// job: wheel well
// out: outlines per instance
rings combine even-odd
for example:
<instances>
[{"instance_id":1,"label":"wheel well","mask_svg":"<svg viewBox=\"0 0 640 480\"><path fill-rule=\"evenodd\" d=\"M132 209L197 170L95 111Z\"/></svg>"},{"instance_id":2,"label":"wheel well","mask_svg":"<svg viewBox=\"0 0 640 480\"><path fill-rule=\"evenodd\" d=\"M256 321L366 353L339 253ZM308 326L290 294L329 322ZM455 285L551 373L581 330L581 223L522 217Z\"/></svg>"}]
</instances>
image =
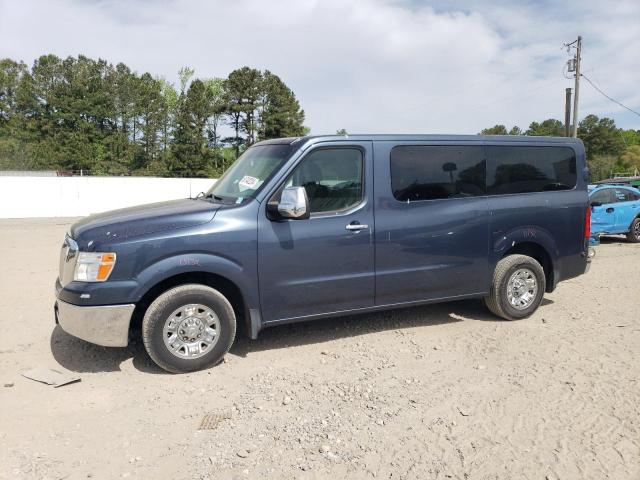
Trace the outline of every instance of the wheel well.
<instances>
[{"instance_id":1,"label":"wheel well","mask_svg":"<svg viewBox=\"0 0 640 480\"><path fill-rule=\"evenodd\" d=\"M529 256L538 261L544 270L546 283L546 291L551 292L555 288L553 263L551 258L546 249L537 243L527 242L523 242L515 245L505 252L504 257L514 254L520 254Z\"/></svg>"},{"instance_id":2,"label":"wheel well","mask_svg":"<svg viewBox=\"0 0 640 480\"><path fill-rule=\"evenodd\" d=\"M189 272L166 278L149 289L136 304L132 317L130 329L140 329L142 324L142 320L149 305L162 293L174 287L189 283L196 283L209 286L217 290L225 296L231 304L237 319L237 331L239 335L247 334L250 330L247 324L250 320L248 311L240 289L232 282L224 277L214 274L206 272Z\"/></svg>"}]
</instances>

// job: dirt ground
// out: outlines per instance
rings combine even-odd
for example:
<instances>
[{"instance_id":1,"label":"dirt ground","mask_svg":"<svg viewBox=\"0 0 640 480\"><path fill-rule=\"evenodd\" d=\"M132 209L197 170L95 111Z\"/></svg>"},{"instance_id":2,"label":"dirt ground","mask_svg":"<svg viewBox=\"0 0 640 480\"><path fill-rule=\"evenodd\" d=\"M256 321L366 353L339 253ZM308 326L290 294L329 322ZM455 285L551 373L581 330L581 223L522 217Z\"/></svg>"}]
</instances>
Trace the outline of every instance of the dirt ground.
<instances>
[{"instance_id":1,"label":"dirt ground","mask_svg":"<svg viewBox=\"0 0 640 480\"><path fill-rule=\"evenodd\" d=\"M505 479L640 479L640 247L615 238L602 243L589 274L561 284L532 318L514 322L499 321L486 312L477 300L279 327L263 331L257 341L239 339L224 363L207 371L184 375L167 375L153 365L139 343L124 349L105 349L71 337L53 323L53 290L60 244L71 219L0 220L0 479L225 479L292 478ZM56 389L21 377L19 372L38 366L64 369L79 374L81 382ZM208 429L200 429L203 418L208 415Z\"/></svg>"}]
</instances>

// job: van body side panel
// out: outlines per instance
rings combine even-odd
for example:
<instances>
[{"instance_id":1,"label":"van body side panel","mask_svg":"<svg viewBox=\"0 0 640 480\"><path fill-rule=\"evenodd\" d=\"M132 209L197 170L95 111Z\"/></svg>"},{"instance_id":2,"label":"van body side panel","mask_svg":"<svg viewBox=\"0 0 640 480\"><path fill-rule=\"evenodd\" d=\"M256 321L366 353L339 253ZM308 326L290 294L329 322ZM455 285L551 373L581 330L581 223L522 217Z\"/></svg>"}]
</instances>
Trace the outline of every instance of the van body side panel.
<instances>
[{"instance_id":1,"label":"van body side panel","mask_svg":"<svg viewBox=\"0 0 640 480\"><path fill-rule=\"evenodd\" d=\"M258 261L259 285L263 322L294 320L329 312L351 310L372 307L374 302L373 187L373 154L371 141L347 142L337 144L330 142L308 148L285 172L290 173L296 165L319 148L339 147L343 148L356 147L364 153L364 190L362 203L347 211L316 216L302 220L271 220L267 217L266 208L269 195L265 196L257 219L258 227ZM351 231L346 228L353 221L369 227L360 231ZM287 175L285 173L269 192L273 195Z\"/></svg>"},{"instance_id":2,"label":"van body side panel","mask_svg":"<svg viewBox=\"0 0 640 480\"><path fill-rule=\"evenodd\" d=\"M536 193L489 197L489 208L491 212L491 261L493 268L509 249L520 243L532 243L542 246L553 261L555 282L573 277L584 272L585 258L583 254L584 240L581 235L583 231L585 202L581 191Z\"/></svg>"},{"instance_id":3,"label":"van body side panel","mask_svg":"<svg viewBox=\"0 0 640 480\"><path fill-rule=\"evenodd\" d=\"M584 172L585 168L584 150L575 143L567 146L575 151L577 176L575 188L568 190L551 191L487 196L490 215L490 243L491 247L490 260L490 271L494 270L497 263L509 249L520 243L532 243L543 247L553 262L554 284L585 272L586 264L584 230L585 209L588 203L587 188ZM487 142L487 146L504 146L504 142ZM487 155L488 171L493 168L491 155ZM526 141L508 145L534 146Z\"/></svg>"},{"instance_id":4,"label":"van body side panel","mask_svg":"<svg viewBox=\"0 0 640 480\"><path fill-rule=\"evenodd\" d=\"M489 237L489 218L486 197L455 198L406 202L397 201L392 192L390 173L390 156L392 148L398 145L447 145L447 142L374 142L376 162L375 169L376 213L376 305L380 305L473 295L485 294L489 287L488 243ZM465 142L464 145L481 145L476 142Z\"/></svg>"}]
</instances>

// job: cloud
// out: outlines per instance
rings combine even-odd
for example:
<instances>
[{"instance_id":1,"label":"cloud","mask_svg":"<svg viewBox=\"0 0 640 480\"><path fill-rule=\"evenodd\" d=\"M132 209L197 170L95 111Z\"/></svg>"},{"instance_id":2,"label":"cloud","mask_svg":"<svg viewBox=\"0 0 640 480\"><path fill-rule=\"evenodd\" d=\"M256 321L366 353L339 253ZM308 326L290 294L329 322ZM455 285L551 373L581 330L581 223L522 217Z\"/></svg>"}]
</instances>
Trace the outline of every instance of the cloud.
<instances>
[{"instance_id":1,"label":"cloud","mask_svg":"<svg viewBox=\"0 0 640 480\"><path fill-rule=\"evenodd\" d=\"M568 55L560 46L580 34L584 37L583 71L610 95L633 107L640 108L640 71L636 57L640 49L640 4L635 0L612 2L491 2L453 1L419 2L383 0L357 0L349 2L333 0L304 0L211 2L179 0L127 2L123 0L84 2L69 0L53 0L46 2L0 0L0 55L31 62L45 52L62 56L82 54L125 63L139 72L146 71L176 81L178 68L188 64L202 77L225 76L235 68L246 65L275 72L294 90L304 108L313 133L332 133L340 127L352 132L429 133L474 133L497 122L526 128L531 121L550 117L563 118L564 89L574 85L561 74ZM614 117L621 126L640 128L640 118L609 102L584 82L581 91L581 114L592 113Z\"/></svg>"}]
</instances>

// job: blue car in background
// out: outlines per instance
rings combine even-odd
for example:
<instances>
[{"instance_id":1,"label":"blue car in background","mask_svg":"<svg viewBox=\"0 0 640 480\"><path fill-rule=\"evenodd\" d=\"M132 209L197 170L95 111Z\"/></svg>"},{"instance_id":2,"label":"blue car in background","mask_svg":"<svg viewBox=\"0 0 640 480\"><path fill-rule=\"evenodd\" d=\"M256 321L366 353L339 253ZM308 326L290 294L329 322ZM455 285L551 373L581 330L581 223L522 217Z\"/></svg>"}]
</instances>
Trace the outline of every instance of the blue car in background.
<instances>
[{"instance_id":1,"label":"blue car in background","mask_svg":"<svg viewBox=\"0 0 640 480\"><path fill-rule=\"evenodd\" d=\"M591 235L590 244L599 244L599 236L607 234L626 234L628 241L635 243L640 242L640 190L633 187L614 185L598 185L589 187L589 200L591 207Z\"/></svg>"}]
</instances>

